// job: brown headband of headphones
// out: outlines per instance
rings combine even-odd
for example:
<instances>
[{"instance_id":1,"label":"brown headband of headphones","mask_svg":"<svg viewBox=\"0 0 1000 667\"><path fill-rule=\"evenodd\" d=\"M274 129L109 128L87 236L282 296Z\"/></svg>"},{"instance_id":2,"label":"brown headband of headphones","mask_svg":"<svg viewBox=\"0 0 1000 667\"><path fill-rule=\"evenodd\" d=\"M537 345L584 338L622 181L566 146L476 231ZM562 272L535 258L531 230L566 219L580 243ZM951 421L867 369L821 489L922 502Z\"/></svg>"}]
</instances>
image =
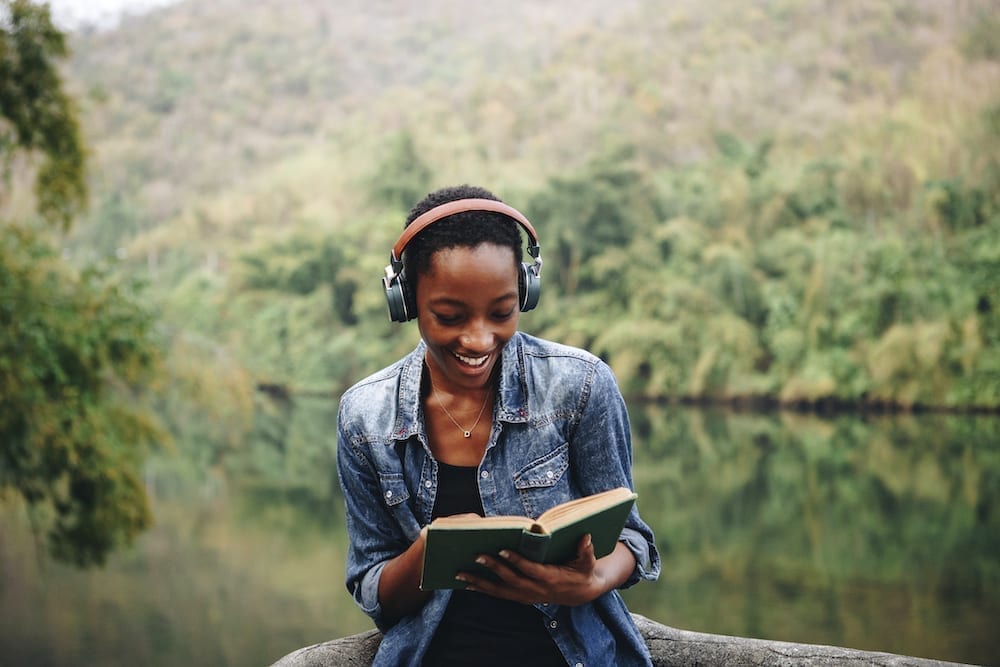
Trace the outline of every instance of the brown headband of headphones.
<instances>
[{"instance_id":1,"label":"brown headband of headphones","mask_svg":"<svg viewBox=\"0 0 1000 667\"><path fill-rule=\"evenodd\" d=\"M399 263L401 254L413 237L431 224L443 218L459 213L469 211L486 211L500 213L517 221L531 237L531 248L538 248L538 237L536 231L524 215L512 207L500 201L478 198L471 198L452 201L433 208L417 217L405 229L393 247L391 260L395 263Z\"/></svg>"}]
</instances>

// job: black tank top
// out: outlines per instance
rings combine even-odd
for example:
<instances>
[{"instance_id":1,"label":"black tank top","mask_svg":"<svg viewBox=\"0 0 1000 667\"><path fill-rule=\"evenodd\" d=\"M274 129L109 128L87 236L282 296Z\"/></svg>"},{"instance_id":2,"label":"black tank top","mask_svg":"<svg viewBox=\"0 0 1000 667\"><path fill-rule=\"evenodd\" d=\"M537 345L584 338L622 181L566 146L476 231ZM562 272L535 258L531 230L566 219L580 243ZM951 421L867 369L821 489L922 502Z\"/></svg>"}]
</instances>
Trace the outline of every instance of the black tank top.
<instances>
[{"instance_id":1,"label":"black tank top","mask_svg":"<svg viewBox=\"0 0 1000 667\"><path fill-rule=\"evenodd\" d=\"M566 661L545 627L545 617L533 606L500 599L480 593L455 590L423 662L425 667L472 664L501 667L545 667L566 666ZM432 517L470 512L485 515L478 489L476 467L454 466L439 462L439 482Z\"/></svg>"}]
</instances>

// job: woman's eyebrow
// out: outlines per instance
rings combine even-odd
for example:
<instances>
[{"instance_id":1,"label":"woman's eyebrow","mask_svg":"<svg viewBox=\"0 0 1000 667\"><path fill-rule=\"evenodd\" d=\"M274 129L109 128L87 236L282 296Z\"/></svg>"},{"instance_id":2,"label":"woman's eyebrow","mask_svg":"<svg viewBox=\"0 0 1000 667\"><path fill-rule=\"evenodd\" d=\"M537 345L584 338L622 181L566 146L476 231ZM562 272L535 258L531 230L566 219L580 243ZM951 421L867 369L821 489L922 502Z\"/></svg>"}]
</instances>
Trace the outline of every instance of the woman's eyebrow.
<instances>
[{"instance_id":1,"label":"woman's eyebrow","mask_svg":"<svg viewBox=\"0 0 1000 667\"><path fill-rule=\"evenodd\" d=\"M461 299L447 296L440 296L429 299L428 304L444 304L465 306L467 302ZM512 291L494 299L491 303L496 304L513 299L518 299L518 292Z\"/></svg>"}]
</instances>

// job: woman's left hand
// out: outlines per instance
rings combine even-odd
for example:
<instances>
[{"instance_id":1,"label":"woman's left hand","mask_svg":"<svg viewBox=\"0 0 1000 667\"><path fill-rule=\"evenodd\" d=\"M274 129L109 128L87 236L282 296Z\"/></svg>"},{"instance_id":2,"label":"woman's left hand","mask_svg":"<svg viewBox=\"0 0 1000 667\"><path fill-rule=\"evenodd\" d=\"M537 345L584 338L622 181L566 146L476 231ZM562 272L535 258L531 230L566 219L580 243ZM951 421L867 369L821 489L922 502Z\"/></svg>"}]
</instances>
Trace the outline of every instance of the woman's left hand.
<instances>
[{"instance_id":1,"label":"woman's left hand","mask_svg":"<svg viewBox=\"0 0 1000 667\"><path fill-rule=\"evenodd\" d=\"M528 604L544 603L574 606L589 602L624 583L635 567L634 555L620 541L612 553L599 560L595 557L590 535L581 538L576 558L562 565L544 565L529 560L512 551L502 551L498 558L483 554L476 561L491 570L499 579L499 583L468 573L460 573L459 578L467 583L466 589L482 592L497 597Z\"/></svg>"}]
</instances>

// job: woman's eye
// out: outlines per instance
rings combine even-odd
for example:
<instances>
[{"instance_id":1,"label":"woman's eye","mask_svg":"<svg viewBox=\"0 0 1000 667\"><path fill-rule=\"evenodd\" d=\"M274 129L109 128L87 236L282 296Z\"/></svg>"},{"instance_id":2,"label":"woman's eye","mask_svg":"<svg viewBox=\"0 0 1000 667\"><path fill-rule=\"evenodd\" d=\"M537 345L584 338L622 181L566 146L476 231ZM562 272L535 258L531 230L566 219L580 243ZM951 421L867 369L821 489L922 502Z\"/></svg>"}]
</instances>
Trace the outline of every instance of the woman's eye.
<instances>
[{"instance_id":1,"label":"woman's eye","mask_svg":"<svg viewBox=\"0 0 1000 667\"><path fill-rule=\"evenodd\" d=\"M435 317L441 324L448 325L456 324L461 320L461 316L457 315L449 315L437 313L436 312Z\"/></svg>"},{"instance_id":2,"label":"woman's eye","mask_svg":"<svg viewBox=\"0 0 1000 667\"><path fill-rule=\"evenodd\" d=\"M502 321L508 319L514 315L516 309L512 308L506 311L498 313L494 313L493 317L497 320Z\"/></svg>"}]
</instances>

